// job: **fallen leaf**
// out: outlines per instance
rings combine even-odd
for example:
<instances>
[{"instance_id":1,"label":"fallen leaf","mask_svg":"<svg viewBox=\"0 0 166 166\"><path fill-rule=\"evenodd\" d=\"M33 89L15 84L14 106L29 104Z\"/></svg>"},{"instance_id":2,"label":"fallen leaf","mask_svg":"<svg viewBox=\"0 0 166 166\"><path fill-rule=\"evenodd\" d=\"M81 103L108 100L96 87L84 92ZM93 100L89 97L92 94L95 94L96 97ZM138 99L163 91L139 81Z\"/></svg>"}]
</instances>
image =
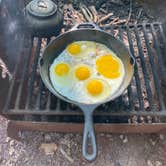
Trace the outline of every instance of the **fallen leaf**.
<instances>
[{"instance_id":1,"label":"fallen leaf","mask_svg":"<svg viewBox=\"0 0 166 166\"><path fill-rule=\"evenodd\" d=\"M55 153L58 147L57 144L53 143L42 143L40 147L39 148L39 149L44 150L44 151L46 155L50 155L54 154L54 151Z\"/></svg>"}]
</instances>

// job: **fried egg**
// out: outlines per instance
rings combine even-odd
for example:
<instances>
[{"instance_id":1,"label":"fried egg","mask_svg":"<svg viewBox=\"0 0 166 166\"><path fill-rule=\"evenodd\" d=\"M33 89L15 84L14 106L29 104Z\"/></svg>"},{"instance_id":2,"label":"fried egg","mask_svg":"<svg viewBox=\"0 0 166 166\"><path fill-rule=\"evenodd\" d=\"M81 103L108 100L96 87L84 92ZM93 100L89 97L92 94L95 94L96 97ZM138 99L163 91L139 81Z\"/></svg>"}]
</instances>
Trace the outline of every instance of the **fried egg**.
<instances>
[{"instance_id":1,"label":"fried egg","mask_svg":"<svg viewBox=\"0 0 166 166\"><path fill-rule=\"evenodd\" d=\"M107 98L110 94L111 90L111 86L109 86L109 84L104 80L100 78L92 78L88 80L87 80L84 85L85 86L85 90L87 94L90 99L91 99L92 97L94 102L98 102L103 100Z\"/></svg>"},{"instance_id":2,"label":"fried egg","mask_svg":"<svg viewBox=\"0 0 166 166\"><path fill-rule=\"evenodd\" d=\"M110 54L105 54L99 57L96 61L96 68L99 73L100 74L107 78L114 79L114 78L118 78L120 75L120 66L123 64L121 64L119 59L114 57L115 56L111 56L113 55L109 53Z\"/></svg>"},{"instance_id":3,"label":"fried egg","mask_svg":"<svg viewBox=\"0 0 166 166\"><path fill-rule=\"evenodd\" d=\"M50 79L55 90L61 94L61 95L66 97L72 100L80 103L93 104L107 99L116 93L123 81L125 73L124 66L122 62L113 51L103 44L89 41L79 41L69 44L63 52L57 57L56 57L50 67Z\"/></svg>"},{"instance_id":4,"label":"fried egg","mask_svg":"<svg viewBox=\"0 0 166 166\"><path fill-rule=\"evenodd\" d=\"M94 56L96 53L96 44L94 42L86 41L82 41L78 42L74 42L68 45L66 49L66 52L73 57L77 58L81 58L89 56Z\"/></svg>"},{"instance_id":5,"label":"fried egg","mask_svg":"<svg viewBox=\"0 0 166 166\"><path fill-rule=\"evenodd\" d=\"M70 69L69 63L68 65L66 62L60 62L62 63L58 63L51 66L50 71L50 78L53 85L55 87L59 89L61 89L62 85L64 88L66 92L71 85L71 81L70 83L68 80L72 80L72 74L71 76L70 72L71 74Z\"/></svg>"},{"instance_id":6,"label":"fried egg","mask_svg":"<svg viewBox=\"0 0 166 166\"><path fill-rule=\"evenodd\" d=\"M74 75L77 80L82 81L83 81L89 78L92 72L91 68L90 67L90 66L83 64L79 64L81 65L77 65L74 69Z\"/></svg>"}]
</instances>

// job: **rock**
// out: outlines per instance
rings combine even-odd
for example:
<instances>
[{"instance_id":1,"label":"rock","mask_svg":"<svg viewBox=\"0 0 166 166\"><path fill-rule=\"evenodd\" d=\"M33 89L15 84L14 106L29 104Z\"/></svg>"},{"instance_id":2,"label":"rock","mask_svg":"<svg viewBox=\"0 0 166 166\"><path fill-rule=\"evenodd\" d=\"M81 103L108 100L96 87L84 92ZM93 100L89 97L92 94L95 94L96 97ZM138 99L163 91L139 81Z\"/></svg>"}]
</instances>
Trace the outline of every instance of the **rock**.
<instances>
[{"instance_id":1,"label":"rock","mask_svg":"<svg viewBox=\"0 0 166 166\"><path fill-rule=\"evenodd\" d=\"M9 146L13 146L15 144L14 140L11 140L9 144L11 145Z\"/></svg>"},{"instance_id":2,"label":"rock","mask_svg":"<svg viewBox=\"0 0 166 166\"><path fill-rule=\"evenodd\" d=\"M128 141L128 140L127 136L126 136L123 141L123 143L127 143Z\"/></svg>"},{"instance_id":3,"label":"rock","mask_svg":"<svg viewBox=\"0 0 166 166\"><path fill-rule=\"evenodd\" d=\"M155 164L155 166L162 166L162 163L160 161L156 161Z\"/></svg>"},{"instance_id":4,"label":"rock","mask_svg":"<svg viewBox=\"0 0 166 166\"><path fill-rule=\"evenodd\" d=\"M12 164L11 160L9 160L5 163L6 165L7 166L12 166Z\"/></svg>"},{"instance_id":5,"label":"rock","mask_svg":"<svg viewBox=\"0 0 166 166\"><path fill-rule=\"evenodd\" d=\"M49 134L45 134L44 137L45 141L51 141L51 136Z\"/></svg>"},{"instance_id":6,"label":"rock","mask_svg":"<svg viewBox=\"0 0 166 166\"><path fill-rule=\"evenodd\" d=\"M12 156L15 150L13 147L10 147L9 150L9 155Z\"/></svg>"},{"instance_id":7,"label":"rock","mask_svg":"<svg viewBox=\"0 0 166 166\"><path fill-rule=\"evenodd\" d=\"M160 140L164 140L164 135L162 134L159 135Z\"/></svg>"},{"instance_id":8,"label":"rock","mask_svg":"<svg viewBox=\"0 0 166 166\"><path fill-rule=\"evenodd\" d=\"M45 154L48 155L53 155L54 153L54 151L55 153L58 147L57 144L53 143L42 143L40 147L38 148L44 150Z\"/></svg>"},{"instance_id":9,"label":"rock","mask_svg":"<svg viewBox=\"0 0 166 166\"><path fill-rule=\"evenodd\" d=\"M150 139L150 143L154 146L156 145L156 142L154 140Z\"/></svg>"},{"instance_id":10,"label":"rock","mask_svg":"<svg viewBox=\"0 0 166 166\"><path fill-rule=\"evenodd\" d=\"M154 141L151 142L154 147L156 143L155 141Z\"/></svg>"},{"instance_id":11,"label":"rock","mask_svg":"<svg viewBox=\"0 0 166 166\"><path fill-rule=\"evenodd\" d=\"M18 137L22 139L24 139L24 137L21 131L18 132Z\"/></svg>"},{"instance_id":12,"label":"rock","mask_svg":"<svg viewBox=\"0 0 166 166\"><path fill-rule=\"evenodd\" d=\"M12 139L9 137L8 137L6 138L6 142L8 142Z\"/></svg>"},{"instance_id":13,"label":"rock","mask_svg":"<svg viewBox=\"0 0 166 166\"><path fill-rule=\"evenodd\" d=\"M149 160L147 160L147 166L153 166L152 162Z\"/></svg>"},{"instance_id":14,"label":"rock","mask_svg":"<svg viewBox=\"0 0 166 166\"><path fill-rule=\"evenodd\" d=\"M125 136L121 134L120 137L120 139L123 139L124 137Z\"/></svg>"}]
</instances>

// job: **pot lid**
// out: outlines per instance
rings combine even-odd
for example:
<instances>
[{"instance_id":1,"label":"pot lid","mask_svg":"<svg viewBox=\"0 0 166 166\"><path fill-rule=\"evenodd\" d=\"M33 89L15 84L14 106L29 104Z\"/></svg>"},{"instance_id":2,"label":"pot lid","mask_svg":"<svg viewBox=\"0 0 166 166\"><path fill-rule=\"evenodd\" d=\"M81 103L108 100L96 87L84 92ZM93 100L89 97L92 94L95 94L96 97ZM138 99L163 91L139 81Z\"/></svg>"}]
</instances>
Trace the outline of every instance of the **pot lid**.
<instances>
[{"instance_id":1,"label":"pot lid","mask_svg":"<svg viewBox=\"0 0 166 166\"><path fill-rule=\"evenodd\" d=\"M38 17L47 17L53 15L57 10L57 6L53 1L49 0L34 0L30 2L26 7L26 8L30 14L31 14Z\"/></svg>"}]
</instances>

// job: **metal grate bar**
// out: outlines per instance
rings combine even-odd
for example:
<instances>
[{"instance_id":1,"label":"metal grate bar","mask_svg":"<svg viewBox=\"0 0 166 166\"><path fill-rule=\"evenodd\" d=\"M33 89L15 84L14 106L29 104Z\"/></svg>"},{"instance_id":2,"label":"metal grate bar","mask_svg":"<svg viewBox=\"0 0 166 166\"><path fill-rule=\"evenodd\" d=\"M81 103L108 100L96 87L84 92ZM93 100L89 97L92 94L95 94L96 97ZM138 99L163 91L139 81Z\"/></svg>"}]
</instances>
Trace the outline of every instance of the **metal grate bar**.
<instances>
[{"instance_id":1,"label":"metal grate bar","mask_svg":"<svg viewBox=\"0 0 166 166\"><path fill-rule=\"evenodd\" d=\"M164 48L166 49L166 36L165 35L162 27L160 23L159 25L160 33L161 33L162 39L164 43L164 47L165 46Z\"/></svg>"},{"instance_id":2,"label":"metal grate bar","mask_svg":"<svg viewBox=\"0 0 166 166\"><path fill-rule=\"evenodd\" d=\"M159 79L159 78L156 72L157 71L156 68L154 61L154 55L150 46L146 30L145 25L143 25L143 30L145 41L146 44L149 57L149 59L153 75L154 79L153 78L156 90L157 96L158 97L161 110L164 110L164 105L161 92L160 90L160 86L158 81Z\"/></svg>"},{"instance_id":3,"label":"metal grate bar","mask_svg":"<svg viewBox=\"0 0 166 166\"><path fill-rule=\"evenodd\" d=\"M15 109L19 109L20 100L21 98L21 94L23 87L24 80L25 78L26 72L29 72L27 71L28 69L28 65L30 60L30 56L29 56L32 50L33 42L33 38L31 38L30 49L28 49L27 54L25 56L25 62L22 73L21 77L20 86L19 86L17 95L15 105Z\"/></svg>"},{"instance_id":4,"label":"metal grate bar","mask_svg":"<svg viewBox=\"0 0 166 166\"><path fill-rule=\"evenodd\" d=\"M129 107L132 109L130 110L134 110L134 103L132 97L132 90L131 85L129 85L128 89L129 103Z\"/></svg>"},{"instance_id":5,"label":"metal grate bar","mask_svg":"<svg viewBox=\"0 0 166 166\"><path fill-rule=\"evenodd\" d=\"M59 111L60 109L60 101L61 101L58 97L57 100L56 111Z\"/></svg>"},{"instance_id":6,"label":"metal grate bar","mask_svg":"<svg viewBox=\"0 0 166 166\"><path fill-rule=\"evenodd\" d=\"M36 104L35 108L38 110L42 109L41 108L41 99L43 86L43 83L40 77L39 81L39 85L38 96L37 97Z\"/></svg>"},{"instance_id":7,"label":"metal grate bar","mask_svg":"<svg viewBox=\"0 0 166 166\"><path fill-rule=\"evenodd\" d=\"M140 40L137 27L135 25L134 30L136 37L137 44L138 48L139 56L141 62L142 70L143 74L146 87L147 95L147 97L150 102L149 101L150 105L150 106L153 111L154 107L154 104L153 106L154 101L153 101L151 88L149 82L150 79L148 74L145 62L144 55L142 51L141 41Z\"/></svg>"},{"instance_id":8,"label":"metal grate bar","mask_svg":"<svg viewBox=\"0 0 166 166\"><path fill-rule=\"evenodd\" d=\"M128 92L129 102L129 106L131 110L134 110L134 103L132 97L132 92L131 83L128 88ZM120 41L121 39L124 43L124 40L122 34L122 30L120 26L119 29L119 33ZM120 102L121 102L121 101L120 100Z\"/></svg>"},{"instance_id":9,"label":"metal grate bar","mask_svg":"<svg viewBox=\"0 0 166 166\"><path fill-rule=\"evenodd\" d=\"M48 92L48 99L46 105L46 110L49 110L50 109L51 99L51 92Z\"/></svg>"},{"instance_id":10,"label":"metal grate bar","mask_svg":"<svg viewBox=\"0 0 166 166\"><path fill-rule=\"evenodd\" d=\"M123 123L124 117L127 124L128 119L135 115L139 118L155 117L155 116L162 117L166 116L165 104L162 97L162 93L160 81L163 81L157 73L157 67L154 60L155 52L160 56L157 51L157 46L162 57L166 47L163 46L166 42L162 27L160 24L154 23L154 28L155 34L152 33L153 29L151 28L151 24L140 25L132 25L112 26L103 29L115 36L118 35L119 39L123 41L130 50L132 55L134 56L137 61L135 66L133 79L130 85L124 94L115 100L102 105L95 110L94 115L98 118L97 123L112 123L109 119L113 116L115 123ZM38 61L43 47L46 43L42 38L35 38L33 45L34 50L31 51L30 44L27 50L33 52L26 56L24 61L21 61L15 72L15 77L19 79L13 79L13 87L8 92L7 104L8 106L4 113L9 117L26 117L20 120L42 121L51 122L51 121L62 122L62 121L74 123L83 123L83 115L79 108L71 104L67 103L56 97L44 86L38 72ZM151 95L153 92L153 85L149 84L149 79L154 81L154 85L156 94L156 97ZM148 39L149 37L156 42L155 48L153 48ZM146 90L148 98L143 98L143 94ZM21 71L17 70L19 66L23 66ZM23 60L25 55L23 54L19 57ZM162 43L158 43L160 37ZM31 78L27 78L29 74ZM24 92L28 94L24 96ZM16 95L16 99L12 100ZM48 38L47 43L48 44L49 40ZM159 37L157 36L159 32ZM161 63L161 67L163 67Z\"/></svg>"},{"instance_id":11,"label":"metal grate bar","mask_svg":"<svg viewBox=\"0 0 166 166\"><path fill-rule=\"evenodd\" d=\"M157 41L157 36L156 32L154 28L154 24L151 24L150 28L151 30L154 41L154 44L157 52L159 65L160 73L161 73L163 77L165 82L166 82L166 74L163 73L166 73L166 68L164 66L162 58L161 53L159 46L158 39Z\"/></svg>"},{"instance_id":12,"label":"metal grate bar","mask_svg":"<svg viewBox=\"0 0 166 166\"><path fill-rule=\"evenodd\" d=\"M137 65L136 63L134 69L135 73L134 73L136 84L137 90L139 102L140 108L142 111L146 111L145 110L143 102L142 94L141 90L142 88L141 87L141 83L139 79L138 68L137 69ZM127 31L127 35L129 43L130 50L133 56L135 57L134 48L133 49L133 44L130 32L129 33L129 28L127 25L126 29Z\"/></svg>"},{"instance_id":13,"label":"metal grate bar","mask_svg":"<svg viewBox=\"0 0 166 166\"><path fill-rule=\"evenodd\" d=\"M118 105L119 109L123 110L123 105L119 103L122 103L123 101L122 96L118 97L117 101L118 99ZM122 29L120 27L119 30L119 39L123 41Z\"/></svg>"},{"instance_id":14,"label":"metal grate bar","mask_svg":"<svg viewBox=\"0 0 166 166\"><path fill-rule=\"evenodd\" d=\"M16 77L16 73L17 73L19 67L19 63L18 63L17 63L14 68L13 77L10 83L10 85L8 93L6 102L4 107L4 111L8 111L9 106L11 101L12 95L14 88L15 81ZM17 55L17 62L20 62L18 61L22 59L18 59L21 57L19 56L21 55ZM22 43L24 40L23 41L24 37L22 37L22 38Z\"/></svg>"},{"instance_id":15,"label":"metal grate bar","mask_svg":"<svg viewBox=\"0 0 166 166\"><path fill-rule=\"evenodd\" d=\"M4 114L13 115L31 115L29 116L34 115L54 115L63 116L68 115L72 116L83 115L82 111L77 111L79 110L75 111L73 110L64 111L60 110L52 111L40 111L36 110L32 111L27 109L28 110L24 110L18 109L20 110L12 110L9 112L8 112ZM128 111L113 111L112 109L111 114L111 116L131 116L136 115L149 116L147 115L153 116L151 115L156 116L165 116L165 111L157 111L156 110L155 115L153 111L130 111L130 115ZM108 111L99 110L94 112L94 115L99 116L110 116L110 112Z\"/></svg>"},{"instance_id":16,"label":"metal grate bar","mask_svg":"<svg viewBox=\"0 0 166 166\"><path fill-rule=\"evenodd\" d=\"M163 43L163 46L162 44L164 51L164 55L166 55L166 36L165 35L162 27L160 23L159 28L160 32ZM165 57L164 61L165 59L164 64L166 64L166 58ZM165 81L165 83L166 83L166 82Z\"/></svg>"},{"instance_id":17,"label":"metal grate bar","mask_svg":"<svg viewBox=\"0 0 166 166\"><path fill-rule=\"evenodd\" d=\"M123 41L123 35L122 34L123 32L121 27L119 27L119 39Z\"/></svg>"},{"instance_id":18,"label":"metal grate bar","mask_svg":"<svg viewBox=\"0 0 166 166\"><path fill-rule=\"evenodd\" d=\"M39 87L37 99L36 106L36 107L39 111L41 108L41 102L42 92L44 85L40 76L39 81ZM50 41L50 38L48 38L47 41L47 46Z\"/></svg>"},{"instance_id":19,"label":"metal grate bar","mask_svg":"<svg viewBox=\"0 0 166 166\"><path fill-rule=\"evenodd\" d=\"M38 63L40 49L41 47L41 38L39 38L39 39L36 51L35 58L34 62L32 75L30 80L30 84L29 91L26 103L26 107L24 108L28 109L30 107L31 99L32 101L32 96L34 88L34 83L36 75L36 71Z\"/></svg>"},{"instance_id":20,"label":"metal grate bar","mask_svg":"<svg viewBox=\"0 0 166 166\"><path fill-rule=\"evenodd\" d=\"M127 25L128 27L132 29L133 27L134 29L135 25L137 25L138 29L140 27L142 27L142 23L138 24L132 24ZM158 26L162 23L158 22L154 22L153 24L154 26ZM146 28L149 28L150 27L152 23L146 23ZM122 28L126 28L126 25L120 25ZM119 25L116 25L115 27L119 28Z\"/></svg>"}]
</instances>

